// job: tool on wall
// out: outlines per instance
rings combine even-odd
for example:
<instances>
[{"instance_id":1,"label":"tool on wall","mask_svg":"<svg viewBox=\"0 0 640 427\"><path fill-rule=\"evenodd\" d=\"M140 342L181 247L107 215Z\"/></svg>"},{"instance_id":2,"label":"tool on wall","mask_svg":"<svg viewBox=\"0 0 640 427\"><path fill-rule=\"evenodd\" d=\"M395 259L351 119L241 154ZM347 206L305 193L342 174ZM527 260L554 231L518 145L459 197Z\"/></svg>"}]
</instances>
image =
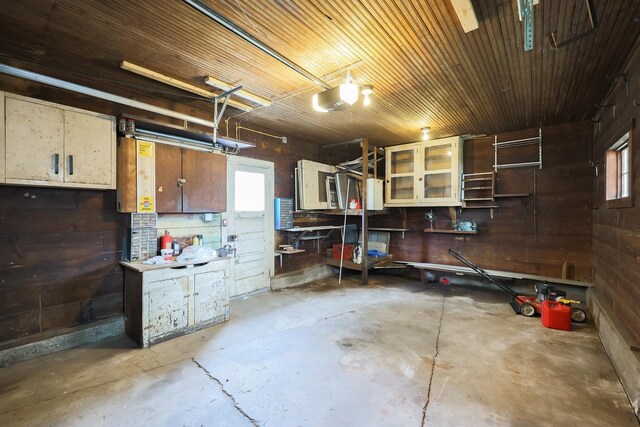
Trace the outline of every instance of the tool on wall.
<instances>
[{"instance_id":1,"label":"tool on wall","mask_svg":"<svg viewBox=\"0 0 640 427\"><path fill-rule=\"evenodd\" d=\"M556 32L552 32L547 35L548 42L553 49L557 49L561 48L578 41L594 33L598 30L599 25L596 14L596 10L593 3L593 0L585 0L585 5L587 9L588 19L592 28L582 33L569 38L561 42L557 42L556 37Z\"/></svg>"}]
</instances>

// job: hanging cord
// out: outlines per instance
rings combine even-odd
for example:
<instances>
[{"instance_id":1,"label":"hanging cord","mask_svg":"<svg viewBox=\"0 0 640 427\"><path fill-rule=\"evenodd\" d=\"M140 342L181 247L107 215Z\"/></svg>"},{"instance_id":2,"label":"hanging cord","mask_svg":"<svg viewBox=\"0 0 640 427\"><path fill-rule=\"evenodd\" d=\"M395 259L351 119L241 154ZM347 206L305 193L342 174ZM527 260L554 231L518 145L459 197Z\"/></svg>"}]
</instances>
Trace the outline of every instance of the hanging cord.
<instances>
[{"instance_id":1,"label":"hanging cord","mask_svg":"<svg viewBox=\"0 0 640 427\"><path fill-rule=\"evenodd\" d=\"M339 286L341 283L342 271L343 267L344 247L345 243L346 227L347 216L349 191L350 179L347 178L347 187L345 196L344 209L344 219L342 231L342 241L341 252L339 272Z\"/></svg>"}]
</instances>

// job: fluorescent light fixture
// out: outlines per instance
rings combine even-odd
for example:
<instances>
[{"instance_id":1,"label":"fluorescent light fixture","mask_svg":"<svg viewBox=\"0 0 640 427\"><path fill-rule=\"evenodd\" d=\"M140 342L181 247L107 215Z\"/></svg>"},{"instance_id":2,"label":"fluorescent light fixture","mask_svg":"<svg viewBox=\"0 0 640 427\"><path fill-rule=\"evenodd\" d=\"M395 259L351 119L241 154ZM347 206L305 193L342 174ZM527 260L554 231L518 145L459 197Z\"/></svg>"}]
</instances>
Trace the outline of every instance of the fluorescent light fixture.
<instances>
[{"instance_id":1,"label":"fluorescent light fixture","mask_svg":"<svg viewBox=\"0 0 640 427\"><path fill-rule=\"evenodd\" d=\"M151 79L180 89L189 92L194 93L207 98L212 99L218 94L198 87L151 70L123 60L119 66L123 69ZM250 111L254 109L251 106L229 99L227 104L230 106L245 111Z\"/></svg>"},{"instance_id":2,"label":"fluorescent light fixture","mask_svg":"<svg viewBox=\"0 0 640 427\"><path fill-rule=\"evenodd\" d=\"M373 92L373 86L371 85L363 85L361 89L361 93L364 97L363 102L364 106L369 106L371 103L371 99L370 97Z\"/></svg>"},{"instance_id":3,"label":"fluorescent light fixture","mask_svg":"<svg viewBox=\"0 0 640 427\"><path fill-rule=\"evenodd\" d=\"M273 103L267 99L251 93L241 89L234 92L233 95L236 95L250 101L266 107L270 106ZM210 76L205 78L205 83L216 88L226 91L233 89L235 86L221 81L214 78Z\"/></svg>"},{"instance_id":4,"label":"fluorescent light fixture","mask_svg":"<svg viewBox=\"0 0 640 427\"><path fill-rule=\"evenodd\" d=\"M338 86L313 95L312 102L313 108L317 111L321 112L332 111L339 111L346 110L358 100L359 94L359 88L352 80L349 74L347 74L346 82Z\"/></svg>"},{"instance_id":5,"label":"fluorescent light fixture","mask_svg":"<svg viewBox=\"0 0 640 427\"><path fill-rule=\"evenodd\" d=\"M422 139L424 140L428 139L429 134L430 130L430 127L424 127L422 128L421 129L422 135Z\"/></svg>"}]
</instances>

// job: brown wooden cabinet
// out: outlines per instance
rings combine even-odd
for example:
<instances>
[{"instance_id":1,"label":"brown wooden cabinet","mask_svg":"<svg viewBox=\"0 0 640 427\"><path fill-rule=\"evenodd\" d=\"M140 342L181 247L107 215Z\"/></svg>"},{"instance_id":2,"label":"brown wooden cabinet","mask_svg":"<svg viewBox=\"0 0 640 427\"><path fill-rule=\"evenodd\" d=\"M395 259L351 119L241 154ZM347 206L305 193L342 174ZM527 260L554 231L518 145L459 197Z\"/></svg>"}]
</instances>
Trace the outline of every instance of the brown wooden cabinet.
<instances>
[{"instance_id":1,"label":"brown wooden cabinet","mask_svg":"<svg viewBox=\"0 0 640 427\"><path fill-rule=\"evenodd\" d=\"M186 213L219 212L226 211L226 156L218 154L185 149L156 143L156 169L155 173L156 189L156 212L161 213Z\"/></svg>"}]
</instances>

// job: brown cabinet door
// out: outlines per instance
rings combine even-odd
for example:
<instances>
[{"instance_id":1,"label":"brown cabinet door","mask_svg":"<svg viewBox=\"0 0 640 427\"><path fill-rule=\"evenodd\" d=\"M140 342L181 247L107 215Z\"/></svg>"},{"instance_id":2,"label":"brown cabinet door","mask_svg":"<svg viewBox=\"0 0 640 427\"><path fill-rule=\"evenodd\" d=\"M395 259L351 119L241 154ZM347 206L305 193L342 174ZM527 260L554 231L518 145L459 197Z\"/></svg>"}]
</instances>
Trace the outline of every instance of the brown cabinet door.
<instances>
[{"instance_id":1,"label":"brown cabinet door","mask_svg":"<svg viewBox=\"0 0 640 427\"><path fill-rule=\"evenodd\" d=\"M182 165L183 177L186 181L183 190L183 212L188 213L213 212L221 212L226 211L226 176L227 164L225 155L188 150L183 150L182 155Z\"/></svg>"},{"instance_id":2,"label":"brown cabinet door","mask_svg":"<svg viewBox=\"0 0 640 427\"><path fill-rule=\"evenodd\" d=\"M181 162L181 149L177 147L156 143L156 161L155 165L156 185L156 211L159 213L178 213L182 212L182 199L183 187L180 186L182 177Z\"/></svg>"}]
</instances>

